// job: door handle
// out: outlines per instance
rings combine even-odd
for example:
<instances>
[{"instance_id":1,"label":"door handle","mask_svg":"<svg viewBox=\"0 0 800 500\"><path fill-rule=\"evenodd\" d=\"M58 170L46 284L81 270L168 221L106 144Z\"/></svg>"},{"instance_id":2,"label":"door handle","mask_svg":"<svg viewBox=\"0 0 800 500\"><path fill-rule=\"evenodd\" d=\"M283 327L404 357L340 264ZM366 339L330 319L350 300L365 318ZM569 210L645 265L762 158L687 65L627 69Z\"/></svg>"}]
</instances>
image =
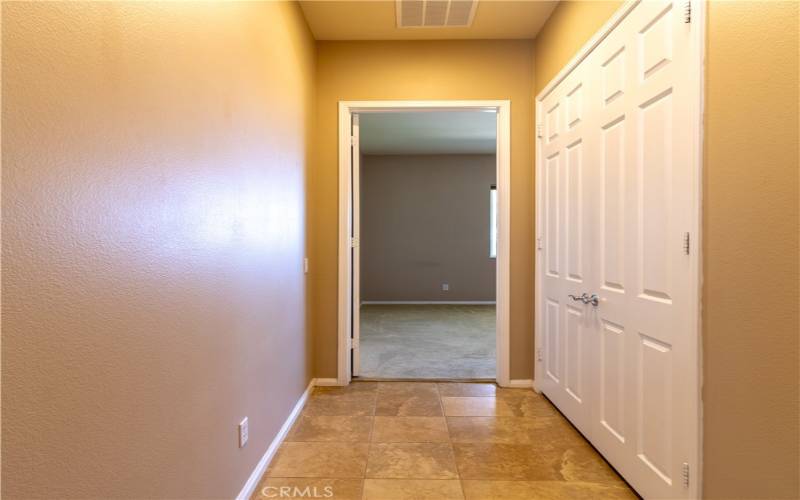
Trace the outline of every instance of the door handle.
<instances>
[{"instance_id":1,"label":"door handle","mask_svg":"<svg viewBox=\"0 0 800 500\"><path fill-rule=\"evenodd\" d=\"M581 296L577 296L570 294L567 296L574 301L579 301L585 304L591 304L594 306L599 306L599 297L597 294L593 294L590 296L584 292Z\"/></svg>"}]
</instances>

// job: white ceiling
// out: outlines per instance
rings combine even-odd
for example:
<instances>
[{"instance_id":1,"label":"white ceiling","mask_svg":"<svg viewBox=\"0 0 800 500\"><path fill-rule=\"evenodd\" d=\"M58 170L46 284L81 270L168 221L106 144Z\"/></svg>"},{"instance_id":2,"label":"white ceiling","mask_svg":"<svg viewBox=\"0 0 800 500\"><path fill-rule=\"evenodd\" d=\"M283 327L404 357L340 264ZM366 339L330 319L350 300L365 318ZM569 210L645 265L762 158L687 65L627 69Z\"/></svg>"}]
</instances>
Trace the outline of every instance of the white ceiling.
<instances>
[{"instance_id":1,"label":"white ceiling","mask_svg":"<svg viewBox=\"0 0 800 500\"><path fill-rule=\"evenodd\" d=\"M313 35L318 40L431 40L454 39L534 39L558 2L539 0L479 0L472 24L468 27L423 27L397 28L396 1L389 0L300 0L300 4Z\"/></svg>"},{"instance_id":2,"label":"white ceiling","mask_svg":"<svg viewBox=\"0 0 800 500\"><path fill-rule=\"evenodd\" d=\"M360 148L363 154L494 154L496 146L496 113L492 111L427 111L418 112L363 113L359 115Z\"/></svg>"}]
</instances>

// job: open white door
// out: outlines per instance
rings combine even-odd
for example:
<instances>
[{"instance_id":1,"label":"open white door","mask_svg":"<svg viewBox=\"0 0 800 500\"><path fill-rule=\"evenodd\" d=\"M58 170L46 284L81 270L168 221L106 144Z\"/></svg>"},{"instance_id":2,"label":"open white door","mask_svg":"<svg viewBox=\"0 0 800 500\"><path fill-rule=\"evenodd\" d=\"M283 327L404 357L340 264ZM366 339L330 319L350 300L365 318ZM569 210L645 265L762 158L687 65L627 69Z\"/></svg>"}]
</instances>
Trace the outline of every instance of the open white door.
<instances>
[{"instance_id":1,"label":"open white door","mask_svg":"<svg viewBox=\"0 0 800 500\"><path fill-rule=\"evenodd\" d=\"M352 114L351 133L351 160L352 170L351 174L352 184L352 205L353 209L352 220L351 248L352 252L352 330L351 334L352 350L352 376L358 376L360 369L359 341L360 337L360 210L360 170L361 156L359 144L359 114Z\"/></svg>"}]
</instances>

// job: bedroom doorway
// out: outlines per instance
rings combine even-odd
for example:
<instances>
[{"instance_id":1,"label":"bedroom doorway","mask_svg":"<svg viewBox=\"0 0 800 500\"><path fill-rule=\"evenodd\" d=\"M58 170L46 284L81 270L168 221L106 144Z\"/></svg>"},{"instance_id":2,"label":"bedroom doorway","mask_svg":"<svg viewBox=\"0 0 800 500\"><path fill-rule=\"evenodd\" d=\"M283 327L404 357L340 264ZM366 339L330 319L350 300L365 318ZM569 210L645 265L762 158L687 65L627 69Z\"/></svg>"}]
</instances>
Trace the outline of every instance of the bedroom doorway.
<instances>
[{"instance_id":1,"label":"bedroom doorway","mask_svg":"<svg viewBox=\"0 0 800 500\"><path fill-rule=\"evenodd\" d=\"M369 113L358 115L359 143L358 241L359 272L357 328L359 336L359 358L354 365L354 375L368 379L450 379L493 380L496 375L496 327L495 296L496 274L496 112L492 110L467 111L425 111Z\"/></svg>"},{"instance_id":2,"label":"bedroom doorway","mask_svg":"<svg viewBox=\"0 0 800 500\"><path fill-rule=\"evenodd\" d=\"M340 103L340 349L339 384L352 379L497 380L500 385L508 384L508 139L508 101Z\"/></svg>"}]
</instances>

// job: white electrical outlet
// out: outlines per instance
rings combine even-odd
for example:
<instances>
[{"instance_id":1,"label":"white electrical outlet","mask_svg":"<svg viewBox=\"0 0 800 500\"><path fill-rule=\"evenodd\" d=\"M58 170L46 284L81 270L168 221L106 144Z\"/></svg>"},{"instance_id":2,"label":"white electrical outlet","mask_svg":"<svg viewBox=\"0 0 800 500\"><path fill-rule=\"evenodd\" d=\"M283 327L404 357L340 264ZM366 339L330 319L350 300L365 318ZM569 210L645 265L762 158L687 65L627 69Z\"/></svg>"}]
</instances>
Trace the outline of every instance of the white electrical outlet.
<instances>
[{"instance_id":1,"label":"white electrical outlet","mask_svg":"<svg viewBox=\"0 0 800 500\"><path fill-rule=\"evenodd\" d=\"M442 291L449 291L449 284L447 283L443 283L442 286Z\"/></svg>"},{"instance_id":2,"label":"white electrical outlet","mask_svg":"<svg viewBox=\"0 0 800 500\"><path fill-rule=\"evenodd\" d=\"M304 273L307 274L309 269L309 267L308 258L304 258L304 265L303 270L304 268Z\"/></svg>"},{"instance_id":3,"label":"white electrical outlet","mask_svg":"<svg viewBox=\"0 0 800 500\"><path fill-rule=\"evenodd\" d=\"M245 446L248 440L248 419L246 416L239 424L238 428L239 432L239 447L241 448Z\"/></svg>"}]
</instances>

